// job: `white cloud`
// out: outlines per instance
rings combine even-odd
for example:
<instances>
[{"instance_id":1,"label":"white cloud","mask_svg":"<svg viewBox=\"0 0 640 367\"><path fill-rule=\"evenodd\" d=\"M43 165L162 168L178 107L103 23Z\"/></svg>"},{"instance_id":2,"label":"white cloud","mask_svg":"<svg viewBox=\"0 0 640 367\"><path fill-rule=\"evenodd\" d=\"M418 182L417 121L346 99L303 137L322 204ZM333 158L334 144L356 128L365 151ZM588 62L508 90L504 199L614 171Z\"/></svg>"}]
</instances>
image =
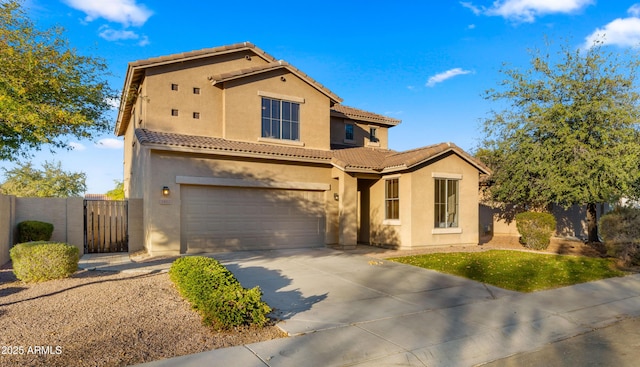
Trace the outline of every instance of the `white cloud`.
<instances>
[{"instance_id":1,"label":"white cloud","mask_svg":"<svg viewBox=\"0 0 640 367\"><path fill-rule=\"evenodd\" d=\"M86 15L85 21L89 22L99 18L103 18L109 21L119 23L125 26L133 25L141 27L153 13L144 5L140 4L136 4L136 0L63 0L67 5L73 8L84 12Z\"/></svg>"},{"instance_id":2,"label":"white cloud","mask_svg":"<svg viewBox=\"0 0 640 367\"><path fill-rule=\"evenodd\" d=\"M463 75L472 73L471 71L458 68L454 68L438 74L432 76L427 80L426 86L431 87L446 80L454 77L459 75Z\"/></svg>"},{"instance_id":3,"label":"white cloud","mask_svg":"<svg viewBox=\"0 0 640 367\"><path fill-rule=\"evenodd\" d=\"M86 148L83 144L75 142L71 142L68 144L71 149L75 151L82 151L86 149Z\"/></svg>"},{"instance_id":4,"label":"white cloud","mask_svg":"<svg viewBox=\"0 0 640 367\"><path fill-rule=\"evenodd\" d=\"M474 24L469 24L467 27L467 29L475 29L476 27L476 25Z\"/></svg>"},{"instance_id":5,"label":"white cloud","mask_svg":"<svg viewBox=\"0 0 640 367\"><path fill-rule=\"evenodd\" d=\"M526 22L530 23L534 22L536 17L549 14L562 13L570 13L578 11L595 2L592 0L496 0L491 7L478 7L469 2L461 2L462 6L471 10L474 14L478 15L482 14L492 16L500 16L504 18L519 22Z\"/></svg>"},{"instance_id":6,"label":"white cloud","mask_svg":"<svg viewBox=\"0 0 640 367\"><path fill-rule=\"evenodd\" d=\"M607 24L602 28L597 28L593 33L586 37L583 45L583 49L587 49L593 46L597 40L605 44L615 45L623 47L640 47L640 4L635 4L629 8L627 12L632 17L624 18L618 18Z\"/></svg>"},{"instance_id":7,"label":"white cloud","mask_svg":"<svg viewBox=\"0 0 640 367\"><path fill-rule=\"evenodd\" d=\"M131 39L137 39L141 37L133 31L123 30L117 30L106 28L99 33L100 37L108 41L113 41Z\"/></svg>"},{"instance_id":8,"label":"white cloud","mask_svg":"<svg viewBox=\"0 0 640 367\"><path fill-rule=\"evenodd\" d=\"M145 35L143 35L138 43L139 46L145 46L149 44L150 44L149 38Z\"/></svg>"},{"instance_id":9,"label":"white cloud","mask_svg":"<svg viewBox=\"0 0 640 367\"><path fill-rule=\"evenodd\" d=\"M95 145L99 148L104 149L122 149L124 145L123 141L117 139L111 138L100 139Z\"/></svg>"}]
</instances>

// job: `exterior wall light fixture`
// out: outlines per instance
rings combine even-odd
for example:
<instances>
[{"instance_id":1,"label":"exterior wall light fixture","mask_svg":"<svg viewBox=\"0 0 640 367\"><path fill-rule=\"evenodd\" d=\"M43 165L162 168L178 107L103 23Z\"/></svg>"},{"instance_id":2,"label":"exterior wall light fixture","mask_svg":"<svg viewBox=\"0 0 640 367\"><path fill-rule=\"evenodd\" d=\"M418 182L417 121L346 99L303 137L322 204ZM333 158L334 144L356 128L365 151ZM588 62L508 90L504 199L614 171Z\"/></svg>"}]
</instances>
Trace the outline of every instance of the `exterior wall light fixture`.
<instances>
[{"instance_id":1,"label":"exterior wall light fixture","mask_svg":"<svg viewBox=\"0 0 640 367\"><path fill-rule=\"evenodd\" d=\"M335 201L338 201L339 199L339 195L338 193L334 193L334 194L333 196Z\"/></svg>"},{"instance_id":2,"label":"exterior wall light fixture","mask_svg":"<svg viewBox=\"0 0 640 367\"><path fill-rule=\"evenodd\" d=\"M168 186L163 186L162 191L162 195L166 197L169 196L170 192L170 190Z\"/></svg>"}]
</instances>

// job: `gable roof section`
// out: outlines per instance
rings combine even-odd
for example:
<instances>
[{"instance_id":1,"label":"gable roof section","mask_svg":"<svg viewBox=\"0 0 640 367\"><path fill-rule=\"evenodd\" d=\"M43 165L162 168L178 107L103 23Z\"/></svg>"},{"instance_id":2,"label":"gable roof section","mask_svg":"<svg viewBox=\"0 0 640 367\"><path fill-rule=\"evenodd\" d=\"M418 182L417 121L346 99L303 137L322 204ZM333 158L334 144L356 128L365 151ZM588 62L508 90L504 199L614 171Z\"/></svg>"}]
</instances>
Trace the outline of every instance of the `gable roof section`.
<instances>
[{"instance_id":1,"label":"gable roof section","mask_svg":"<svg viewBox=\"0 0 640 367\"><path fill-rule=\"evenodd\" d=\"M456 154L483 173L488 174L489 170L485 165L452 143L442 143L403 152L363 147L341 149L329 151L277 145L236 141L219 138L150 131L146 129L136 129L135 133L137 138L142 145L151 145L158 149L192 152L214 153L223 155L310 162L324 164L330 164L347 172L388 173L410 169L424 163L450 153Z\"/></svg>"},{"instance_id":2,"label":"gable roof section","mask_svg":"<svg viewBox=\"0 0 640 367\"><path fill-rule=\"evenodd\" d=\"M268 62L276 62L275 58L249 42L243 42L230 45L204 49L152 58L130 62L128 65L121 97L120 106L115 128L115 132L117 136L123 135L125 131L131 115L132 106L135 101L130 96L131 93L138 93L134 90L143 78L145 69L152 67L181 62L205 58L248 50Z\"/></svg>"},{"instance_id":3,"label":"gable roof section","mask_svg":"<svg viewBox=\"0 0 640 367\"><path fill-rule=\"evenodd\" d=\"M290 64L283 60L277 61L266 64L222 74L209 76L209 79L214 86L217 84L232 80L238 79L271 71L281 69L285 69L310 85L325 95L334 103L338 103L342 102L342 99L318 82Z\"/></svg>"},{"instance_id":4,"label":"gable roof section","mask_svg":"<svg viewBox=\"0 0 640 367\"><path fill-rule=\"evenodd\" d=\"M335 104L331 109L331 116L353 119L354 120L369 122L378 124L390 126L395 126L401 123L401 120L391 118L381 115L359 109L338 104Z\"/></svg>"}]
</instances>

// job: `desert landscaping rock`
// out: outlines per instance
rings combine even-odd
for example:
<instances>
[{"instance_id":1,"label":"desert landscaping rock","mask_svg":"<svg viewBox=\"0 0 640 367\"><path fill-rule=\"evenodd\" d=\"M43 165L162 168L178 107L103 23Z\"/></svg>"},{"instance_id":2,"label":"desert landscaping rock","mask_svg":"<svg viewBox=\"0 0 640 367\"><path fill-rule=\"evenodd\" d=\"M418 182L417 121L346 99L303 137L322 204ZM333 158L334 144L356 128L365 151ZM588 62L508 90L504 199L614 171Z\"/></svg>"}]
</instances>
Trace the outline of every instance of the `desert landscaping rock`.
<instances>
[{"instance_id":1,"label":"desert landscaping rock","mask_svg":"<svg viewBox=\"0 0 640 367\"><path fill-rule=\"evenodd\" d=\"M179 295L166 273L145 274L137 273L120 273L93 271L79 271L70 278L34 284L27 284L17 281L10 268L6 266L0 269L0 346L0 366L124 366L205 351L283 337L283 332L275 326L269 326L262 329L244 328L227 332L217 332L202 325L200 317Z\"/></svg>"}]
</instances>

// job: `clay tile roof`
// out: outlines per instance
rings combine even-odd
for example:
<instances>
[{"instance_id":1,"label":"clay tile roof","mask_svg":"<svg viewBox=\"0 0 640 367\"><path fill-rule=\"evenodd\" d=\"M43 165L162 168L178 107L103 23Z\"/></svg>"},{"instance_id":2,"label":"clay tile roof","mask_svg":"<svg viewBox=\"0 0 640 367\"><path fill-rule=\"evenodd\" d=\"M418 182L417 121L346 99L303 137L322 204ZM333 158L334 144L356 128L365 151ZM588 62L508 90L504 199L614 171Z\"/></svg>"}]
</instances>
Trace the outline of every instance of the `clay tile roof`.
<instances>
[{"instance_id":1,"label":"clay tile roof","mask_svg":"<svg viewBox=\"0 0 640 367\"><path fill-rule=\"evenodd\" d=\"M248 76L262 73L282 68L286 69L317 89L328 97L334 102L340 102L343 100L320 83L287 62L282 60L270 62L270 63L249 68L242 69L222 74L214 75L210 76L209 79L213 85L227 81Z\"/></svg>"},{"instance_id":2,"label":"clay tile roof","mask_svg":"<svg viewBox=\"0 0 640 367\"><path fill-rule=\"evenodd\" d=\"M236 141L218 138L151 131L146 129L135 129L136 136L142 145L146 143L177 147L195 148L209 150L213 152L238 154L236 153L243 153L256 154L273 157L306 159L330 162L331 156L331 152L327 151L295 147Z\"/></svg>"},{"instance_id":3,"label":"clay tile roof","mask_svg":"<svg viewBox=\"0 0 640 367\"><path fill-rule=\"evenodd\" d=\"M331 109L331 115L333 116L351 118L349 119L376 123L390 126L394 126L400 124L401 120L391 118L381 115L362 110L355 108L339 104L335 104Z\"/></svg>"},{"instance_id":4,"label":"clay tile roof","mask_svg":"<svg viewBox=\"0 0 640 367\"><path fill-rule=\"evenodd\" d=\"M274 57L268 54L251 43L249 42L243 42L229 45L203 49L151 58L135 61L129 63L129 67L136 67L147 66L155 64L160 64L168 62L180 61L186 59L191 59L210 56L214 54L219 54L234 51L241 49L252 49L257 54L262 56L266 59L272 61L277 61Z\"/></svg>"},{"instance_id":5,"label":"clay tile roof","mask_svg":"<svg viewBox=\"0 0 640 367\"><path fill-rule=\"evenodd\" d=\"M141 144L151 144L169 147L182 148L201 149L221 154L236 155L257 155L265 158L278 159L300 160L331 164L350 172L357 171L374 173L399 171L411 168L447 153L453 152L477 168L483 173L491 172L485 165L452 143L442 143L402 152L398 152L391 150L362 147L347 148L327 151L300 147L296 147L236 141L218 138L151 131L146 129L138 129L134 132Z\"/></svg>"}]
</instances>

